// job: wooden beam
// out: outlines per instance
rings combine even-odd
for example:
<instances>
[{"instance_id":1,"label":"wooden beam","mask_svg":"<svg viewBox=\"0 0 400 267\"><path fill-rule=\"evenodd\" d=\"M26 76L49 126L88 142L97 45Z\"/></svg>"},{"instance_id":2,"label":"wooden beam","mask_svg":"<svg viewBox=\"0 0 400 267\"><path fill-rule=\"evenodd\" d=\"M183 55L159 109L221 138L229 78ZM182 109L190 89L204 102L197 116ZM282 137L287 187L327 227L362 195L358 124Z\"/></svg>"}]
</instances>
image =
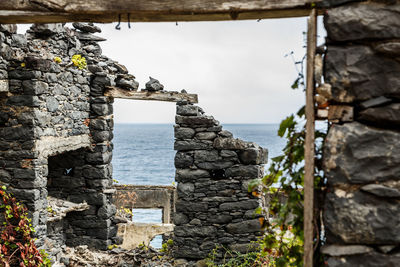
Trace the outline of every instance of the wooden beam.
<instances>
[{"instance_id":1,"label":"wooden beam","mask_svg":"<svg viewBox=\"0 0 400 267\"><path fill-rule=\"evenodd\" d=\"M22 0L0 0L0 23L44 23L61 22L84 21L101 22L105 23L110 22L115 22L119 20L118 15L121 14L121 21L128 21L128 13L130 13L130 22L189 21L243 20L252 19L277 18L307 16L311 7L311 3L319 3L324 0L207 0Z\"/></svg>"},{"instance_id":2,"label":"wooden beam","mask_svg":"<svg viewBox=\"0 0 400 267\"><path fill-rule=\"evenodd\" d=\"M315 147L314 143L315 139L315 114L314 91L315 84L314 83L314 62L316 50L317 20L317 13L314 8L311 12L308 22L307 43L307 62L306 85L306 107L305 111L306 115L306 126L305 149L305 162L304 185L304 266L309 267L313 267L313 245L314 233L313 229L314 189L314 165Z\"/></svg>"},{"instance_id":3,"label":"wooden beam","mask_svg":"<svg viewBox=\"0 0 400 267\"><path fill-rule=\"evenodd\" d=\"M161 101L172 102L176 102L185 100L191 103L198 103L198 98L197 94L179 93L178 92L162 91L151 92L147 91L130 91L126 90L116 87L108 87L103 95L110 96L116 98L127 99L140 100Z\"/></svg>"}]
</instances>

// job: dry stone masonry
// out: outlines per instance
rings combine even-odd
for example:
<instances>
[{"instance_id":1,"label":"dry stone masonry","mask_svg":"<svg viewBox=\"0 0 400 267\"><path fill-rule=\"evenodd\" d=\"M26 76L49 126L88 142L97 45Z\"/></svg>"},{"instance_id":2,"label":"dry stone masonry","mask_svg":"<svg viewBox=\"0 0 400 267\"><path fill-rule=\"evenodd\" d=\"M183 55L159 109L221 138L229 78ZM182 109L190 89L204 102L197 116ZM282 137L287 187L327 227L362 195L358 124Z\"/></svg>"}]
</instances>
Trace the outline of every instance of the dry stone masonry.
<instances>
[{"instance_id":1,"label":"dry stone masonry","mask_svg":"<svg viewBox=\"0 0 400 267\"><path fill-rule=\"evenodd\" d=\"M113 136L112 98L103 96L104 86L117 84L121 87L131 89L138 86L132 75L127 74L126 68L102 55L98 42L105 40L90 33L100 31L99 27L89 24L74 23L75 29L69 29L60 24L33 25L26 35L16 34L16 25L0 25L0 181L8 187L16 196L28 206L38 238L36 245L46 248L53 260L60 260L62 247L66 245L72 246L85 244L95 248L104 249L112 243L119 242L116 238L117 228L114 220L115 208L110 201L114 190L112 186L112 145L111 140ZM48 197L66 201L65 203L87 203L89 208L78 211L73 209L59 220L48 220ZM86 58L87 69L80 69L70 61L75 54Z\"/></svg>"},{"instance_id":2,"label":"dry stone masonry","mask_svg":"<svg viewBox=\"0 0 400 267\"><path fill-rule=\"evenodd\" d=\"M327 11L325 18L325 26L328 33L325 61L325 81L331 85L332 95L329 103L337 105L345 105L354 110L354 122L340 121L332 124L325 142L324 166L329 185L325 203L325 221L327 243L322 251L328 255L327 266L399 266L400 262L400 179L400 111L400 6L398 1L369 1L361 3L351 3Z\"/></svg>"},{"instance_id":3,"label":"dry stone masonry","mask_svg":"<svg viewBox=\"0 0 400 267\"><path fill-rule=\"evenodd\" d=\"M199 259L205 258L216 246L223 246L236 251L245 252L249 250L251 241L256 241L261 234L260 215L255 214L255 209L263 206L261 199L248 193L248 184L251 180L263 177L263 165L267 160L267 151L256 144L235 139L229 131L223 130L221 125L212 116L206 116L200 107L185 102L177 103L177 110L175 130L175 143L174 147L177 151L175 159L177 188L174 240L175 249L174 256L178 258Z\"/></svg>"}]
</instances>

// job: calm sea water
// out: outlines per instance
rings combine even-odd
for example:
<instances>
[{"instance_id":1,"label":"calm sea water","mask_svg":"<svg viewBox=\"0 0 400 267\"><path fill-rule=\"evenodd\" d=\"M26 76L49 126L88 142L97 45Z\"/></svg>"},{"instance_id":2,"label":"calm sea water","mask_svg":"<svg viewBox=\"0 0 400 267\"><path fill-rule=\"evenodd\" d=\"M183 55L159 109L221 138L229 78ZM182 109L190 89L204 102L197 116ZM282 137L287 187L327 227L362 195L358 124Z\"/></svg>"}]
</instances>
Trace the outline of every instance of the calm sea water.
<instances>
[{"instance_id":1,"label":"calm sea water","mask_svg":"<svg viewBox=\"0 0 400 267\"><path fill-rule=\"evenodd\" d=\"M173 150L174 138L174 129L172 124L116 124L114 131L114 148L112 164L113 164L113 178L123 184L150 185L171 185L174 181L175 168L174 167L174 157L176 152ZM269 151L269 158L279 155L284 145L284 139L277 137L278 124L224 124L222 128L232 132L235 138L239 138L245 141L255 142ZM133 210L133 220L137 222L161 222L161 210ZM151 244L155 247L161 247L161 238L156 238Z\"/></svg>"}]
</instances>

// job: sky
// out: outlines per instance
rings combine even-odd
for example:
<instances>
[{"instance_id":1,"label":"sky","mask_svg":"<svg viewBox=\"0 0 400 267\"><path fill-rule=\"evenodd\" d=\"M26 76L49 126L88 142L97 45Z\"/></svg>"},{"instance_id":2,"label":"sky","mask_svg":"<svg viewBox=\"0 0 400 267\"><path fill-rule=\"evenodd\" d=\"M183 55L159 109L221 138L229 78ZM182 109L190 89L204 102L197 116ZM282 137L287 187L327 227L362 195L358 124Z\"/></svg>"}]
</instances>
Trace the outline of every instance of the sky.
<instances>
[{"instance_id":1,"label":"sky","mask_svg":"<svg viewBox=\"0 0 400 267\"><path fill-rule=\"evenodd\" d=\"M131 23L132 29L128 28L127 23L121 23L121 30L115 30L115 24L98 24L103 31L99 35L108 40L100 43L104 55L126 66L130 73L134 75L143 89L150 76L159 80L164 86L165 90L178 91L184 89L188 92L198 94L199 104L207 114L213 116L222 123L277 123L304 105L305 97L301 90L292 90L290 86L298 75L292 59L284 56L293 51L296 60L301 59L305 53L303 32L306 31L307 18L295 18L291 19L274 19L254 21L198 22L158 23ZM114 108L114 119L116 123L174 123L175 103L163 102L115 99Z\"/></svg>"}]
</instances>

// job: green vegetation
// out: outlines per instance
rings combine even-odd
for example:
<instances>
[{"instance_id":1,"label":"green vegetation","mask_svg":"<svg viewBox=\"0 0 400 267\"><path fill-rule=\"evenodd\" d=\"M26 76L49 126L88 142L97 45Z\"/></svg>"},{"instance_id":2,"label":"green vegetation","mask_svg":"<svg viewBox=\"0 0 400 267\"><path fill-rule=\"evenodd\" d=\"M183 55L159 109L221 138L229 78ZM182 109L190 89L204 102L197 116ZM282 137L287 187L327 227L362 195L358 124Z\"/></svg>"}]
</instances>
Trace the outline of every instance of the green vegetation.
<instances>
[{"instance_id":1,"label":"green vegetation","mask_svg":"<svg viewBox=\"0 0 400 267\"><path fill-rule=\"evenodd\" d=\"M51 263L44 251L39 251L35 245L32 235L35 231L27 214L27 208L16 200L16 198L6 191L8 189L3 185L0 190L0 214L5 217L2 218L3 224L0 228L1 229L0 242L0 261L4 267L11 267L15 266L26 267L42 267L51 266Z\"/></svg>"}]
</instances>

